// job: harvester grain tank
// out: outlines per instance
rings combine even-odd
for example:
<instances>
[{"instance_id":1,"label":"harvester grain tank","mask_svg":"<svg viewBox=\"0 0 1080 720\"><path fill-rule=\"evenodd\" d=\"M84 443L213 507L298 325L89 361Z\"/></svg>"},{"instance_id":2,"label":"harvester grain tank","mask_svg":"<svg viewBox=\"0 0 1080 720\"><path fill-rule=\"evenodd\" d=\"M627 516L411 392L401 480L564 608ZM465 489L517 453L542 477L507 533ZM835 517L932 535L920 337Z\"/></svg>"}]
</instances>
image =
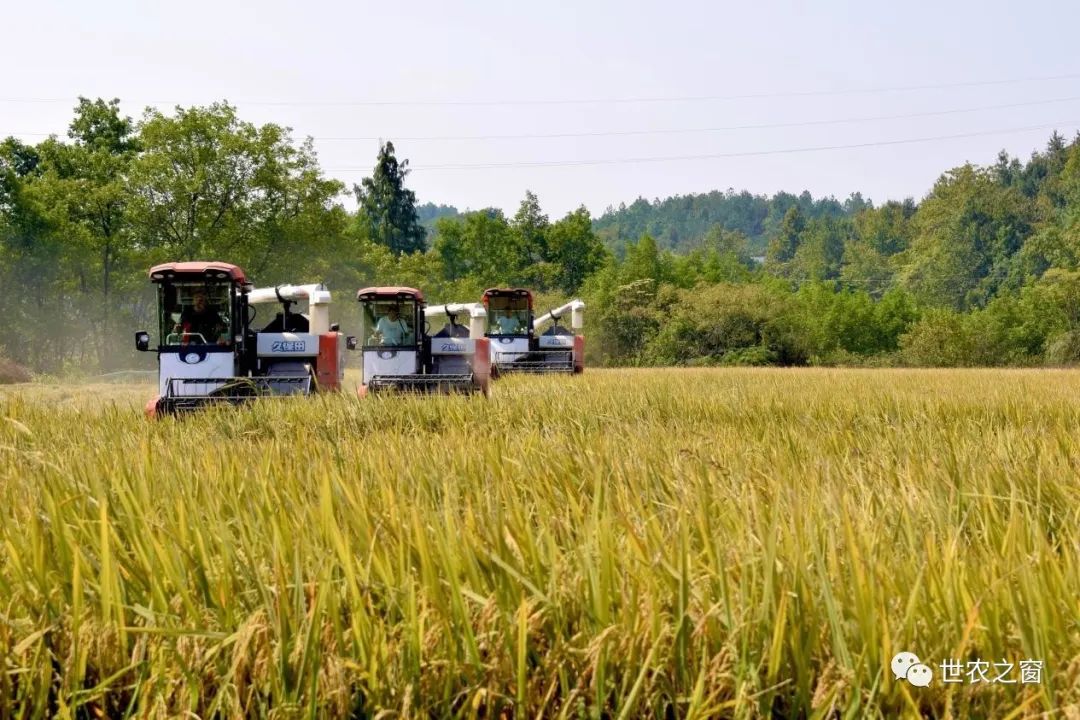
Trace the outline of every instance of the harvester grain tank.
<instances>
[{"instance_id":1,"label":"harvester grain tank","mask_svg":"<svg viewBox=\"0 0 1080 720\"><path fill-rule=\"evenodd\" d=\"M584 302L575 299L538 317L534 317L533 296L529 290L518 288L490 288L483 293L483 304L488 312L488 326L486 334L490 341L491 361L494 375L505 372L551 373L581 373L584 369L584 336L576 332L583 327ZM562 323L568 315L570 322L569 329ZM540 332L550 322L550 327Z\"/></svg>"},{"instance_id":2,"label":"harvester grain tank","mask_svg":"<svg viewBox=\"0 0 1080 720\"><path fill-rule=\"evenodd\" d=\"M256 397L280 397L339 389L343 379L345 339L329 319L330 292L321 284L285 285L269 288L254 288L240 267L224 262L182 262L157 265L148 274L158 290L159 342L158 346L159 382L158 394L145 408L149 416L195 409L209 403L237 403ZM141 351L150 350L150 333L143 331L136 333L136 348ZM281 311L260 319L258 310L277 304ZM291 307L298 302L307 303L307 313L293 312ZM266 320L261 329L255 329L255 320Z\"/></svg>"},{"instance_id":3,"label":"harvester grain tank","mask_svg":"<svg viewBox=\"0 0 1080 720\"><path fill-rule=\"evenodd\" d=\"M362 347L362 380L359 395L389 389L419 392L481 392L488 395L490 367L488 341L484 336L486 312L480 303L427 306L420 290L404 287L369 287L358 291L357 299L362 305L362 321L360 340ZM437 322L441 327L433 334L430 327Z\"/></svg>"}]
</instances>

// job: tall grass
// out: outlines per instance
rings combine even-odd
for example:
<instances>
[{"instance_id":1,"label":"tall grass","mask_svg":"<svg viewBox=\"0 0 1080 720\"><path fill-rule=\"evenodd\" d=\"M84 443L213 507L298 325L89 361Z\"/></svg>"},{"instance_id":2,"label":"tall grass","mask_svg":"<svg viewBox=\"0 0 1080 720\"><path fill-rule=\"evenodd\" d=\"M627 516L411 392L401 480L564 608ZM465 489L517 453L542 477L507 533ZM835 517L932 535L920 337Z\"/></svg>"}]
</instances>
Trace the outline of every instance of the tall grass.
<instances>
[{"instance_id":1,"label":"tall grass","mask_svg":"<svg viewBox=\"0 0 1080 720\"><path fill-rule=\"evenodd\" d=\"M976 371L702 370L698 371L593 371L579 378L507 378L483 398L333 397L277 402L150 424L139 411L145 388L6 389L0 399L0 717L348 716L681 717L887 717L915 713L946 717L1027 716L1080 704L1080 373L1056 371ZM958 684L915 688L893 680L888 660L903 649L933 664L945 659L1045 660L1042 684Z\"/></svg>"}]
</instances>

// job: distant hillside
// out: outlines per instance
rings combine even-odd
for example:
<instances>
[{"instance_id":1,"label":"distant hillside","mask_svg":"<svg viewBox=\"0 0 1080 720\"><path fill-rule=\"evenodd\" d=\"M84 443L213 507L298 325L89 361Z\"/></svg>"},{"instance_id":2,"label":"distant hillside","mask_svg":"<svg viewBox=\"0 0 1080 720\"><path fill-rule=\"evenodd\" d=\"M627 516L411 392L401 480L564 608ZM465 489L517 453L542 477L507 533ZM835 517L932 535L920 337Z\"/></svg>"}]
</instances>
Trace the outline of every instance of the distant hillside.
<instances>
[{"instance_id":1,"label":"distant hillside","mask_svg":"<svg viewBox=\"0 0 1080 720\"><path fill-rule=\"evenodd\" d=\"M438 219L444 217L458 217L461 213L456 207L428 202L422 205L416 206L418 218L421 224L430 230Z\"/></svg>"},{"instance_id":2,"label":"distant hillside","mask_svg":"<svg viewBox=\"0 0 1080 720\"><path fill-rule=\"evenodd\" d=\"M682 252L694 249L712 227L719 225L730 231L740 231L749 238L751 255L763 255L769 238L789 208L797 205L807 219L849 215L871 206L858 192L842 203L831 197L815 199L806 191L799 195L781 192L770 197L743 192L737 193L730 189L725 192L715 191L648 201L641 197L629 205L621 204L617 209L609 207L606 212L594 221L594 227L607 246L620 255L628 242L636 242L644 233L652 236L661 248Z\"/></svg>"},{"instance_id":3,"label":"distant hillside","mask_svg":"<svg viewBox=\"0 0 1080 720\"><path fill-rule=\"evenodd\" d=\"M595 230L609 248L620 256L628 243L636 242L644 234L652 235L660 248L682 253L697 248L709 230L718 225L729 231L741 231L749 240L749 250L752 255L764 255L768 240L789 208L798 206L806 219L851 215L872 205L856 192L843 203L832 197L814 199L807 190L798 195L780 192L772 196L754 195L746 191L737 193L730 189L725 192L718 191L657 199L650 202L640 197L629 205L621 204L617 209L609 207L593 224ZM420 223L431 230L440 217L459 217L463 213L455 207L428 202L417 207Z\"/></svg>"}]
</instances>

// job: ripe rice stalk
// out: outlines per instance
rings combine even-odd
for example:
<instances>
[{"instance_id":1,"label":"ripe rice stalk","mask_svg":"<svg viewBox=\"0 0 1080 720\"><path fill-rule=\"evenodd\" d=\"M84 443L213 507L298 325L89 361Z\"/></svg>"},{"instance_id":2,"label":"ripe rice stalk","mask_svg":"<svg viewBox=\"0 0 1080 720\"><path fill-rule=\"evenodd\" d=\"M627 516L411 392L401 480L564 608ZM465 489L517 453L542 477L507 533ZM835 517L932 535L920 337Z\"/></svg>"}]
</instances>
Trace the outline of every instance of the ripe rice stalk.
<instances>
[{"instance_id":1,"label":"ripe rice stalk","mask_svg":"<svg viewBox=\"0 0 1080 720\"><path fill-rule=\"evenodd\" d=\"M140 414L147 386L15 387L0 391L0 716L425 715L782 717L1025 716L1059 711L1080 704L1080 529L1079 372L1040 370L845 370L704 369L592 371L578 378L510 377L490 397L331 396L226 408L148 424ZM1043 683L915 688L893 679L887 662L902 649L939 663L947 658L1045 661Z\"/></svg>"}]
</instances>

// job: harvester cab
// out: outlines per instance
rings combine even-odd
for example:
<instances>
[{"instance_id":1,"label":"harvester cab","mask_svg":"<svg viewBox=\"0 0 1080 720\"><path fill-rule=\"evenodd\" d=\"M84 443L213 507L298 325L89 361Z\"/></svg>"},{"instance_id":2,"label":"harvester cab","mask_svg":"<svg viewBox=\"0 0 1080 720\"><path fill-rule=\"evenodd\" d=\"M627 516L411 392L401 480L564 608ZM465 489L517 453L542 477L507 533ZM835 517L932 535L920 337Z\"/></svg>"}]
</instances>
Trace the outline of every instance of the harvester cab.
<instances>
[{"instance_id":1,"label":"harvester cab","mask_svg":"<svg viewBox=\"0 0 1080 720\"><path fill-rule=\"evenodd\" d=\"M362 307L361 341L362 345L362 383L359 389L360 395L387 389L423 392L489 392L489 367L488 340L483 336L485 312L479 304L427 306L420 290L402 287L372 287L360 290L357 297ZM439 329L432 335L432 323L439 323Z\"/></svg>"},{"instance_id":2,"label":"harvester cab","mask_svg":"<svg viewBox=\"0 0 1080 720\"><path fill-rule=\"evenodd\" d=\"M493 288L484 291L483 304L487 311L488 323L486 335L490 340L490 353L493 373L510 372L551 373L582 373L584 368L584 336L575 332L583 327L584 302L574 300L547 313L538 318L534 317L532 292L523 288ZM570 322L569 329L564 323L568 318ZM551 326L540 332L549 322Z\"/></svg>"},{"instance_id":3,"label":"harvester cab","mask_svg":"<svg viewBox=\"0 0 1080 720\"><path fill-rule=\"evenodd\" d=\"M154 266L149 277L158 289L159 343L157 349L159 368L159 394L147 406L148 416L193 409L212 402L239 402L253 397L309 394L318 390L337 390L343 378L345 345L341 334L329 322L330 293L323 285L285 285L274 288L254 289L241 268L222 262L181 262ZM255 329L259 306L277 302L281 309L260 329ZM136 332L136 348L142 351L150 350L150 332ZM307 313L292 312L292 306L299 301L307 302Z\"/></svg>"}]
</instances>

